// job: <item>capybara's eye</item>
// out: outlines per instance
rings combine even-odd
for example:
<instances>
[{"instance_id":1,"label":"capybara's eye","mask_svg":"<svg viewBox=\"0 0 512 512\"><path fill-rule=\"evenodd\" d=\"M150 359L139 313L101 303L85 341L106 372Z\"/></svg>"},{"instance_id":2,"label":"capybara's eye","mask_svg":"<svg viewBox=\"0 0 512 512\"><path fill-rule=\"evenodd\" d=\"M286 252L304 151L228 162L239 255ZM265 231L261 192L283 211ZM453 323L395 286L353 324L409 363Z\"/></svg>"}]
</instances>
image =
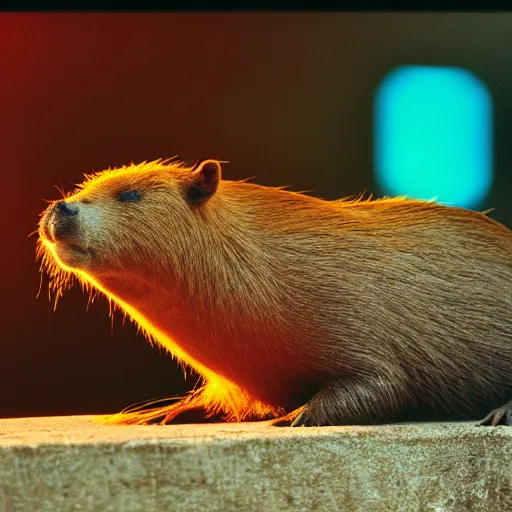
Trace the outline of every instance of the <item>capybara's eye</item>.
<instances>
[{"instance_id":1,"label":"capybara's eye","mask_svg":"<svg viewBox=\"0 0 512 512\"><path fill-rule=\"evenodd\" d=\"M123 192L118 195L118 200L122 202L139 202L142 197L142 196L138 191L132 190L131 190Z\"/></svg>"}]
</instances>

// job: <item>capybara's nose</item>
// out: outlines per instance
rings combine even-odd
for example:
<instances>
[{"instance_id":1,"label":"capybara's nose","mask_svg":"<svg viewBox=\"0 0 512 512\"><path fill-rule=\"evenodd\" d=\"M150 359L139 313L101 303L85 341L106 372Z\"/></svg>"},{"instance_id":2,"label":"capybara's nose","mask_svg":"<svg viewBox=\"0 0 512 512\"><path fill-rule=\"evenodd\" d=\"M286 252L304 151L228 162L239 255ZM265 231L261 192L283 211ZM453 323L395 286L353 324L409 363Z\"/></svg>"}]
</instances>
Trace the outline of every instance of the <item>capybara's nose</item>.
<instances>
[{"instance_id":1,"label":"capybara's nose","mask_svg":"<svg viewBox=\"0 0 512 512\"><path fill-rule=\"evenodd\" d=\"M78 207L76 203L63 201L60 201L56 203L54 207L57 213L63 216L74 216L78 214Z\"/></svg>"}]
</instances>

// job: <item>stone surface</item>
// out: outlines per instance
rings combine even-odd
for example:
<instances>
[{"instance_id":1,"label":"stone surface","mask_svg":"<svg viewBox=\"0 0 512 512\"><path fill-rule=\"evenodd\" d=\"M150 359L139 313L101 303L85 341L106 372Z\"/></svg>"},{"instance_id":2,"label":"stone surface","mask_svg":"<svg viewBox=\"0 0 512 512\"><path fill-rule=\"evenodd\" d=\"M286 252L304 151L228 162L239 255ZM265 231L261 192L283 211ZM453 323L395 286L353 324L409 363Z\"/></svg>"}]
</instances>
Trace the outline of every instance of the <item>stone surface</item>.
<instances>
[{"instance_id":1,"label":"stone surface","mask_svg":"<svg viewBox=\"0 0 512 512\"><path fill-rule=\"evenodd\" d=\"M476 427L474 423L405 424L373 427L275 428L266 423L153 426L121 426L100 424L91 416L0 420L0 512L35 512L236 511L377 511L512 510L512 427Z\"/></svg>"}]
</instances>

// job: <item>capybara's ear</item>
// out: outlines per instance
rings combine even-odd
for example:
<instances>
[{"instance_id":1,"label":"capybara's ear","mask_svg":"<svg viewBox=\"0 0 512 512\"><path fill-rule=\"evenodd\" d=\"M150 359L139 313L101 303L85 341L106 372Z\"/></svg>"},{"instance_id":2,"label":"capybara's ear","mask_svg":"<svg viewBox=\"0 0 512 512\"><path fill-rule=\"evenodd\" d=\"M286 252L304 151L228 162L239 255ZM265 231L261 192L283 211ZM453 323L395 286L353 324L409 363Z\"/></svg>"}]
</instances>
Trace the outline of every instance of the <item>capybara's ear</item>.
<instances>
[{"instance_id":1,"label":"capybara's ear","mask_svg":"<svg viewBox=\"0 0 512 512\"><path fill-rule=\"evenodd\" d=\"M184 185L184 191L187 201L191 204L196 205L200 205L207 201L216 191L221 178L221 166L218 161L209 159L199 162L192 170L185 180Z\"/></svg>"}]
</instances>

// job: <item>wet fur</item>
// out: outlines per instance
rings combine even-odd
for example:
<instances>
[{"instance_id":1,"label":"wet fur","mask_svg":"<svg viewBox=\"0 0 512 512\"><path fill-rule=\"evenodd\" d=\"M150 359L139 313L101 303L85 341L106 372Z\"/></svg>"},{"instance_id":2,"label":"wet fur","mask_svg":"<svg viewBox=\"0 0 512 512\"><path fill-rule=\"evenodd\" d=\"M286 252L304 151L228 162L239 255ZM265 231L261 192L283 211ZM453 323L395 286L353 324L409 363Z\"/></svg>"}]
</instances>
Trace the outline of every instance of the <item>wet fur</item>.
<instances>
[{"instance_id":1,"label":"wet fur","mask_svg":"<svg viewBox=\"0 0 512 512\"><path fill-rule=\"evenodd\" d=\"M220 181L210 198L194 206L187 201L187 192L196 180L193 170L174 163L154 162L98 174L66 199L100 205L107 221L92 236L84 231L84 240L95 250L95 261L78 278L86 287L96 284L129 304L192 359L223 378L217 392L206 385L177 405L134 417L141 423L162 416L168 421L184 409L200 406L211 412L223 411L228 420L269 417L290 413L277 424L314 425L386 422L413 419L475 419L504 402L511 390L510 373L512 362L512 231L482 214L427 202L403 199L325 201L310 196L244 182ZM144 197L140 204L120 204L114 197L124 189L143 189ZM42 248L45 265L63 288L69 269L63 275L46 249ZM163 345L167 344L149 329L148 333ZM134 416L127 415L119 420L132 421Z\"/></svg>"}]
</instances>

